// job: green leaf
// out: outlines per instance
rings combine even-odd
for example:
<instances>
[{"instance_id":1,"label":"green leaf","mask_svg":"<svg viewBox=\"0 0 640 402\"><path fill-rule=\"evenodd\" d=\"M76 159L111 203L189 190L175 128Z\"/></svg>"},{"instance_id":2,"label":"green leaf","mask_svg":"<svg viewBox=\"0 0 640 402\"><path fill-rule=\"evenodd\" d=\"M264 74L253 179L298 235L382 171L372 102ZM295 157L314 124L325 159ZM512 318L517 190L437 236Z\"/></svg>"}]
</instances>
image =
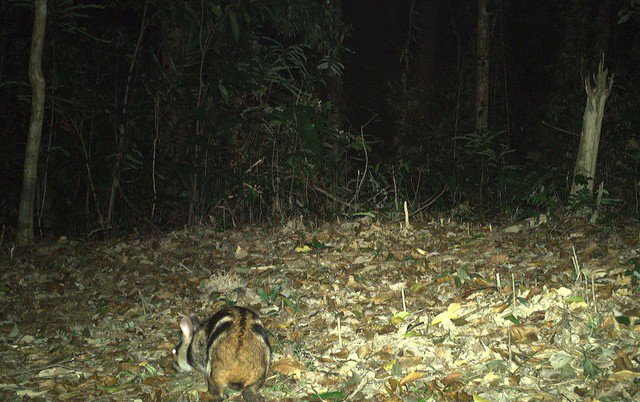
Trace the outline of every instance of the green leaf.
<instances>
[{"instance_id":1,"label":"green leaf","mask_svg":"<svg viewBox=\"0 0 640 402\"><path fill-rule=\"evenodd\" d=\"M239 40L239 27L235 13L231 12L229 14L232 31L234 38L234 39L237 43Z\"/></svg>"},{"instance_id":2,"label":"green leaf","mask_svg":"<svg viewBox=\"0 0 640 402\"><path fill-rule=\"evenodd\" d=\"M229 96L228 90L226 88L221 81L218 84L218 88L225 100L227 100Z\"/></svg>"},{"instance_id":3,"label":"green leaf","mask_svg":"<svg viewBox=\"0 0 640 402\"><path fill-rule=\"evenodd\" d=\"M394 361L391 370L391 375L396 376L398 376L402 374L402 368L400 364L396 361Z\"/></svg>"},{"instance_id":4,"label":"green leaf","mask_svg":"<svg viewBox=\"0 0 640 402\"><path fill-rule=\"evenodd\" d=\"M626 316L616 316L615 318L617 322L624 325L629 326L631 325L630 319Z\"/></svg>"},{"instance_id":5,"label":"green leaf","mask_svg":"<svg viewBox=\"0 0 640 402\"><path fill-rule=\"evenodd\" d=\"M393 315L389 320L391 324L396 325L400 324L405 321L405 318L411 314L405 311L401 311L394 314Z\"/></svg>"},{"instance_id":6,"label":"green leaf","mask_svg":"<svg viewBox=\"0 0 640 402\"><path fill-rule=\"evenodd\" d=\"M319 241L314 237L311 243L311 247L312 246L316 249L320 250L328 248L328 247L326 244Z\"/></svg>"},{"instance_id":7,"label":"green leaf","mask_svg":"<svg viewBox=\"0 0 640 402\"><path fill-rule=\"evenodd\" d=\"M432 342L435 344L439 344L443 343L446 339L446 337L445 336L442 336L438 337L434 337L432 338Z\"/></svg>"},{"instance_id":8,"label":"green leaf","mask_svg":"<svg viewBox=\"0 0 640 402\"><path fill-rule=\"evenodd\" d=\"M457 275L463 283L471 279L470 275L468 273L465 268L461 267L458 267L457 270Z\"/></svg>"},{"instance_id":9,"label":"green leaf","mask_svg":"<svg viewBox=\"0 0 640 402\"><path fill-rule=\"evenodd\" d=\"M492 360L485 363L485 367L486 367L492 371L497 372L505 372L507 371L507 367L505 363L501 360Z\"/></svg>"},{"instance_id":10,"label":"green leaf","mask_svg":"<svg viewBox=\"0 0 640 402\"><path fill-rule=\"evenodd\" d=\"M580 296L570 296L572 297L568 297L566 300L567 303L574 303L585 302L585 301L584 297Z\"/></svg>"},{"instance_id":11,"label":"green leaf","mask_svg":"<svg viewBox=\"0 0 640 402\"><path fill-rule=\"evenodd\" d=\"M510 314L504 317L505 320L508 320L517 325L521 323L519 319L512 314Z\"/></svg>"},{"instance_id":12,"label":"green leaf","mask_svg":"<svg viewBox=\"0 0 640 402\"><path fill-rule=\"evenodd\" d=\"M326 391L328 392L318 393L309 397L313 400L329 400L344 399L345 395L340 391Z\"/></svg>"},{"instance_id":13,"label":"green leaf","mask_svg":"<svg viewBox=\"0 0 640 402\"><path fill-rule=\"evenodd\" d=\"M148 364L144 366L143 365L144 370L145 371L140 374L140 378L143 380L147 378L153 377L157 376L158 373L156 368L155 368L149 364Z\"/></svg>"},{"instance_id":14,"label":"green leaf","mask_svg":"<svg viewBox=\"0 0 640 402\"><path fill-rule=\"evenodd\" d=\"M583 371L585 376L589 378L595 378L601 370L601 369L591 362L587 355L583 352L584 357L583 364Z\"/></svg>"},{"instance_id":15,"label":"green leaf","mask_svg":"<svg viewBox=\"0 0 640 402\"><path fill-rule=\"evenodd\" d=\"M410 313L406 311L400 311L393 314L393 317L399 318L403 320L410 315Z\"/></svg>"}]
</instances>

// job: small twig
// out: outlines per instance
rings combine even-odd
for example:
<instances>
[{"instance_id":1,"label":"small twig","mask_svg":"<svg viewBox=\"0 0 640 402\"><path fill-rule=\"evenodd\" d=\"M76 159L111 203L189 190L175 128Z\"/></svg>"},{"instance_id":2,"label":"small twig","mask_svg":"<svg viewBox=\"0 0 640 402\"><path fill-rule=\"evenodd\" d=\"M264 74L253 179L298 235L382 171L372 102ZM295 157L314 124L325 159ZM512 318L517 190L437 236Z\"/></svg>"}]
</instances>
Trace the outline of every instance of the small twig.
<instances>
[{"instance_id":1,"label":"small twig","mask_svg":"<svg viewBox=\"0 0 640 402\"><path fill-rule=\"evenodd\" d=\"M315 185L312 185L312 188L317 191L323 194L332 200L341 204L349 208L352 208L352 204L348 202L344 201L325 190Z\"/></svg>"},{"instance_id":2,"label":"small twig","mask_svg":"<svg viewBox=\"0 0 640 402\"><path fill-rule=\"evenodd\" d=\"M178 265L182 268L189 272L190 273L194 272L193 271L187 267L186 267L181 261Z\"/></svg>"},{"instance_id":3,"label":"small twig","mask_svg":"<svg viewBox=\"0 0 640 402\"><path fill-rule=\"evenodd\" d=\"M513 273L511 274L512 284L513 303L513 312L514 318L516 315L516 295L515 278Z\"/></svg>"},{"instance_id":4,"label":"small twig","mask_svg":"<svg viewBox=\"0 0 640 402\"><path fill-rule=\"evenodd\" d=\"M341 321L339 316L338 315L337 324L337 329L338 339L339 345L338 343L339 349L343 349L343 345L341 333Z\"/></svg>"},{"instance_id":5,"label":"small twig","mask_svg":"<svg viewBox=\"0 0 640 402\"><path fill-rule=\"evenodd\" d=\"M147 306L148 305L143 296L140 290L138 290L139 296L141 300L142 305L143 313L144 314L146 315L148 311Z\"/></svg>"},{"instance_id":6,"label":"small twig","mask_svg":"<svg viewBox=\"0 0 640 402\"><path fill-rule=\"evenodd\" d=\"M406 302L404 290L404 286L402 286L401 291L402 298L403 312L405 312L407 311L406 306Z\"/></svg>"},{"instance_id":7,"label":"small twig","mask_svg":"<svg viewBox=\"0 0 640 402\"><path fill-rule=\"evenodd\" d=\"M363 379L362 379L358 385L354 390L345 400L350 400L359 392L365 387L368 382Z\"/></svg>"},{"instance_id":8,"label":"small twig","mask_svg":"<svg viewBox=\"0 0 640 402\"><path fill-rule=\"evenodd\" d=\"M409 216L408 209L408 205L406 201L405 200L403 205L404 209L404 212L405 228L410 228Z\"/></svg>"},{"instance_id":9,"label":"small twig","mask_svg":"<svg viewBox=\"0 0 640 402\"><path fill-rule=\"evenodd\" d=\"M363 173L361 178L358 182L354 195L350 203L354 203L358 198L362 185L367 175L369 161L368 157L368 153L366 147L366 142L364 138L364 134L363 132L364 128L372 122L377 116L373 115L364 125L360 127L361 140L364 154L365 158L365 165Z\"/></svg>"},{"instance_id":10,"label":"small twig","mask_svg":"<svg viewBox=\"0 0 640 402\"><path fill-rule=\"evenodd\" d=\"M24 370L17 373L13 373L14 376L22 376L22 375L36 371L40 371L45 370L52 368L59 367L64 367L63 365L67 363L69 363L75 360L75 356L69 358L46 366L35 367L27 369Z\"/></svg>"},{"instance_id":11,"label":"small twig","mask_svg":"<svg viewBox=\"0 0 640 402\"><path fill-rule=\"evenodd\" d=\"M413 216L418 213L427 208L434 203L439 198L449 189L447 188L443 189L439 194L429 201L428 201L410 214L410 216ZM398 222L403 218L399 218L393 222Z\"/></svg>"},{"instance_id":12,"label":"small twig","mask_svg":"<svg viewBox=\"0 0 640 402\"><path fill-rule=\"evenodd\" d=\"M596 300L595 285L593 272L591 275L591 280L592 296L592 300L594 312L594 316L598 314Z\"/></svg>"},{"instance_id":13,"label":"small twig","mask_svg":"<svg viewBox=\"0 0 640 402\"><path fill-rule=\"evenodd\" d=\"M512 363L513 363L513 359L511 343L511 327L509 327L507 328L508 334L508 345L509 362Z\"/></svg>"},{"instance_id":14,"label":"small twig","mask_svg":"<svg viewBox=\"0 0 640 402\"><path fill-rule=\"evenodd\" d=\"M394 201L396 213L399 209L399 205L397 189L397 185L395 176L395 172L392 169L392 177L394 192Z\"/></svg>"},{"instance_id":15,"label":"small twig","mask_svg":"<svg viewBox=\"0 0 640 402\"><path fill-rule=\"evenodd\" d=\"M576 273L576 278L575 285L576 283L577 285L581 278L582 274L580 266L578 260L575 250L575 246L572 246L572 253L573 253L572 257L572 261L574 269Z\"/></svg>"},{"instance_id":16,"label":"small twig","mask_svg":"<svg viewBox=\"0 0 640 402\"><path fill-rule=\"evenodd\" d=\"M577 137L581 137L581 134L555 126L544 121L541 121L541 123L557 131L572 135L573 136ZM605 144L609 143L605 140L600 139L600 142Z\"/></svg>"},{"instance_id":17,"label":"small twig","mask_svg":"<svg viewBox=\"0 0 640 402\"><path fill-rule=\"evenodd\" d=\"M580 134L555 126L544 121L541 121L542 124L547 126L557 131L572 135L578 137L580 137Z\"/></svg>"}]
</instances>

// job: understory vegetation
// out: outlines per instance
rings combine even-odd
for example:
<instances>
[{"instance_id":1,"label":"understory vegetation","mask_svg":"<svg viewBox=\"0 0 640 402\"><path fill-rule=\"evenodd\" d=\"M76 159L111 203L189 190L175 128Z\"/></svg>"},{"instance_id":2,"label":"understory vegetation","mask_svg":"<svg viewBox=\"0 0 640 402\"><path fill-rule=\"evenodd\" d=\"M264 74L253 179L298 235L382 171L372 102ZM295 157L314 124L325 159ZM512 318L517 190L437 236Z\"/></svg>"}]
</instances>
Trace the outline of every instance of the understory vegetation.
<instances>
[{"instance_id":1,"label":"understory vegetation","mask_svg":"<svg viewBox=\"0 0 640 402\"><path fill-rule=\"evenodd\" d=\"M497 72L492 77L492 128L481 133L473 129L473 67L468 53L473 47L473 29L462 29L458 50L450 55L452 79L436 83L428 98L411 82L416 73L406 70L388 82L384 103L395 125L382 137L372 135L367 124L348 117L363 94L351 94L347 104L338 103L336 83L341 84L351 31L331 2L253 1L208 2L164 0L155 2L91 2L50 1L43 68L47 85L45 123L42 135L36 226L40 233L86 235L110 229L121 231L163 229L207 222L221 229L244 223L283 221L301 215L308 219L345 215L373 214L399 218L407 201L409 212L445 211L469 216L517 219L540 213L565 211L560 207L591 205L590 197L568 199L584 101L584 88L579 75L587 76L596 57L578 60L576 54L558 55L546 98L534 104L520 96L524 88L508 86L524 72L510 68L504 44L492 50ZM628 96L639 81L640 48L636 42L625 56L614 48L606 61L617 78L606 113L596 184L604 183L604 217L638 217L640 162L639 97ZM3 2L0 44L4 55L0 72L0 126L5 138L1 143L0 223L13 228L17 219L25 134L29 119L30 91L26 70L33 10L30 1ZM637 16L629 10L621 24L637 24ZM373 123L383 117L371 114ZM587 30L578 25L566 29Z\"/></svg>"}]
</instances>

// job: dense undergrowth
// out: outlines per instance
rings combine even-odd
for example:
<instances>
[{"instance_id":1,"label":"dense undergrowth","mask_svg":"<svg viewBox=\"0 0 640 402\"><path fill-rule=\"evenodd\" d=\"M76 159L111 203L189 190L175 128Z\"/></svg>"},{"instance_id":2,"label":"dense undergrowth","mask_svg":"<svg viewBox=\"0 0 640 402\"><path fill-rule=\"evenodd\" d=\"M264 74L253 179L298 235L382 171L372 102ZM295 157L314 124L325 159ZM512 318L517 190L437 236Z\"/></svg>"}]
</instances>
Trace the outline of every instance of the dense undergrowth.
<instances>
[{"instance_id":1,"label":"dense undergrowth","mask_svg":"<svg viewBox=\"0 0 640 402\"><path fill-rule=\"evenodd\" d=\"M494 127L485 133L472 130L473 72L466 63L456 67L456 80L436 84L431 96L429 118L413 118L426 103L419 89L398 85L410 72L390 84L385 101L397 125L383 140L372 135L367 125L347 120L350 104L339 115L335 88L341 77L350 29L335 12L335 4L315 2L230 1L223 4L166 0L152 3L89 3L53 2L50 6L45 51L47 106L40 165L37 225L40 234L89 235L114 229L119 231L165 229L206 222L222 229L245 223L284 221L299 214L309 218L367 214L401 217L405 201L409 211L442 211L469 216L516 219L542 212L563 213L567 204L575 210L594 203L590 197L567 199L578 139L556 129L560 126L579 134L584 89L579 85L564 85L549 91L550 102L541 110L516 100L509 105L505 77L495 77ZM0 29L4 48L5 53L16 56L6 62L0 81L0 124L8 140L0 142L2 159L0 220L7 228L16 226L24 137L29 118L30 92L24 66L28 56L32 9L26 2L15 1L1 6L10 22ZM638 100L624 96L623 89L637 84L638 73L625 68L615 51L609 60L618 76L606 115L596 184L605 183L601 218L638 217L640 150ZM515 127L509 116L524 115L536 123ZM573 82L576 75L566 71L560 82ZM506 56L498 48L494 58L500 63Z\"/></svg>"}]
</instances>

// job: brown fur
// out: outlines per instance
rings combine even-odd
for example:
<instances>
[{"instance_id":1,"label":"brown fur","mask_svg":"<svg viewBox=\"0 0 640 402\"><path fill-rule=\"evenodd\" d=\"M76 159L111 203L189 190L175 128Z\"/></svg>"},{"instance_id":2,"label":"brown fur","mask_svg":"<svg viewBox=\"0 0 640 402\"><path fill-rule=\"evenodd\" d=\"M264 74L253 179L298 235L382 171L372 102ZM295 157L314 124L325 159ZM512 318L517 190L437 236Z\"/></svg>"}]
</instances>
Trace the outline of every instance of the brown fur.
<instances>
[{"instance_id":1,"label":"brown fur","mask_svg":"<svg viewBox=\"0 0 640 402\"><path fill-rule=\"evenodd\" d=\"M225 388L242 389L244 400L261 400L258 390L266 378L270 365L271 353L265 330L259 316L253 311L240 307L228 307L219 311L207 320L201 323L195 318L184 317L180 323L182 341L173 351L179 370L189 371L194 367L204 372L206 377L209 391L216 398L223 398Z\"/></svg>"}]
</instances>

